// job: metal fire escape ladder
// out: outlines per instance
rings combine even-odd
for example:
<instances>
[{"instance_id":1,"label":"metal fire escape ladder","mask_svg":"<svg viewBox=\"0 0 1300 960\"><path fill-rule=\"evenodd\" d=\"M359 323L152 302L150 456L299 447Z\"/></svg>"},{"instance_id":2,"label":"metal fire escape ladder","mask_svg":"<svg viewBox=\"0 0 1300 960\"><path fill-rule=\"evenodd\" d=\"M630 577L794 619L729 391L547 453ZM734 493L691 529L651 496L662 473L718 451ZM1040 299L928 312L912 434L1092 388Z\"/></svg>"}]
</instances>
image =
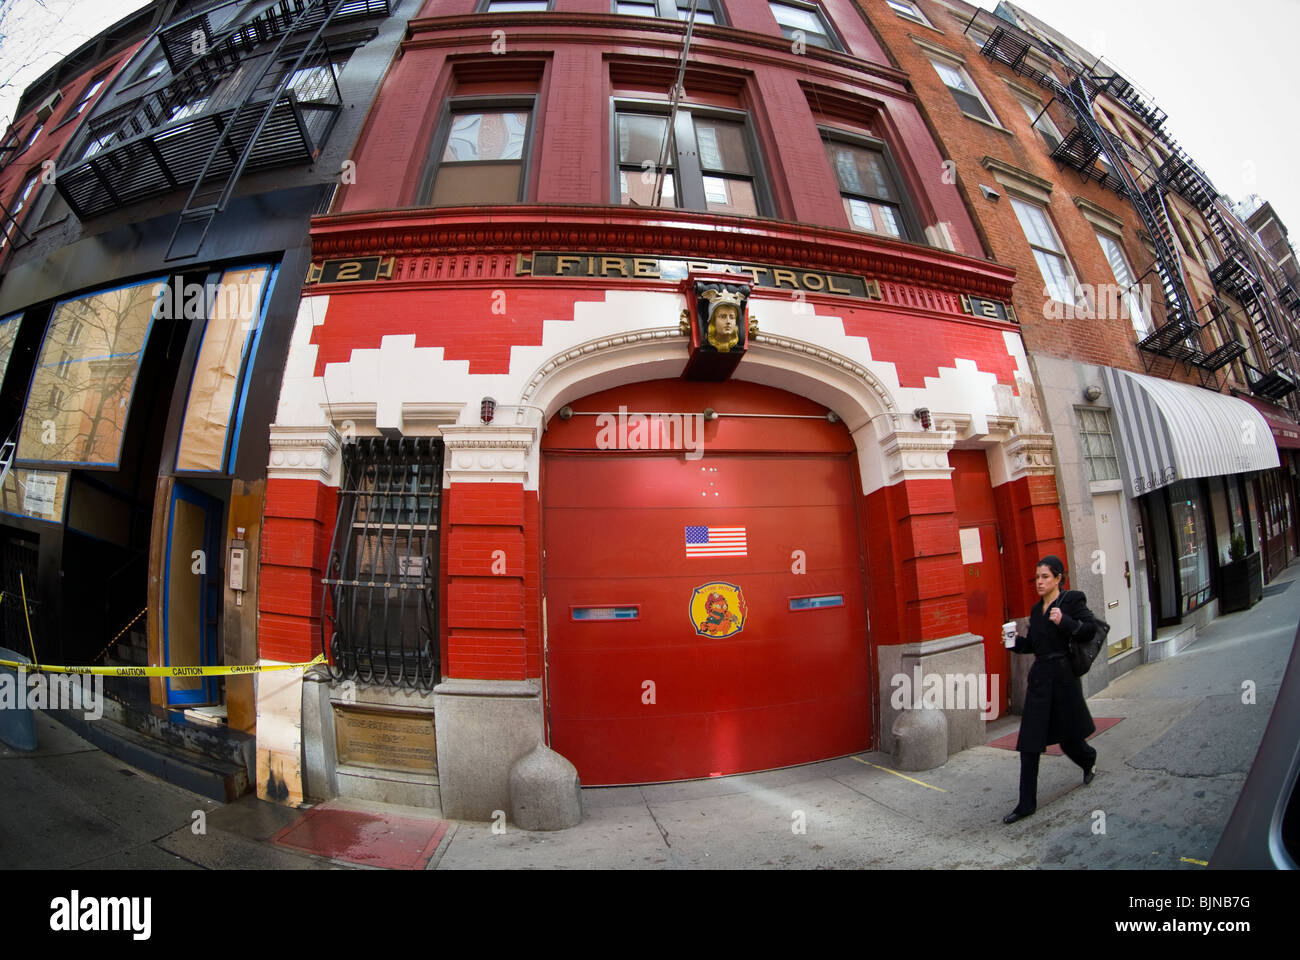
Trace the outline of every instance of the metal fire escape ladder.
<instances>
[{"instance_id":1,"label":"metal fire escape ladder","mask_svg":"<svg viewBox=\"0 0 1300 960\"><path fill-rule=\"evenodd\" d=\"M1060 98L1069 106L1081 130L1111 156L1113 169L1120 182L1120 190L1135 208L1152 241L1155 252L1154 268L1160 279L1166 305L1166 323L1140 343L1142 349L1196 365L1207 359L1200 347L1195 305L1190 295L1165 204L1163 184L1156 182L1144 189L1137 181L1122 158L1126 155L1094 115L1091 84L1085 84L1081 75L1067 85L1056 84L1061 90Z\"/></svg>"},{"instance_id":2,"label":"metal fire escape ladder","mask_svg":"<svg viewBox=\"0 0 1300 960\"><path fill-rule=\"evenodd\" d=\"M299 5L293 21L278 31L278 41L270 54L264 57L262 68L246 85L244 94L214 143L180 214L164 259L170 261L192 258L198 254L214 219L226 207L264 129L287 90L293 77L306 59L317 50L324 32L348 0L307 0ZM289 40L301 29L319 18L318 26L267 99L258 97L268 76L281 69L279 54ZM217 162L222 153L234 158L233 164L227 168ZM231 140L236 136L246 137L241 151ZM257 119L250 132L249 123L255 115Z\"/></svg>"}]
</instances>

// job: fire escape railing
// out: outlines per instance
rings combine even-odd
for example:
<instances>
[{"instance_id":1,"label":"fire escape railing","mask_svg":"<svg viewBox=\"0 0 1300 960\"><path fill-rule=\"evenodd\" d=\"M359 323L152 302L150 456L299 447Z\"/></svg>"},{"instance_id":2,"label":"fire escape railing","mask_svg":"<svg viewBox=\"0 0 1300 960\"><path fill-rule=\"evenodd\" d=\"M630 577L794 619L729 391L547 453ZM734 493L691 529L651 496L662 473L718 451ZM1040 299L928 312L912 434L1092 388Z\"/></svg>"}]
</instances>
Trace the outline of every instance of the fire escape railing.
<instances>
[{"instance_id":1,"label":"fire escape railing","mask_svg":"<svg viewBox=\"0 0 1300 960\"><path fill-rule=\"evenodd\" d=\"M76 215L83 220L167 193L203 184L204 194L187 202L187 223L200 225L190 254L196 253L212 217L224 207L244 171L313 160L342 106L324 30L349 19L388 15L389 0L277 0L256 7L232 23L212 27L224 5L166 26L158 36L174 73L165 83L128 105L90 122L90 139L82 144L82 156L62 169L55 185ZM311 73L329 71L328 83L317 83Z\"/></svg>"},{"instance_id":2,"label":"fire escape railing","mask_svg":"<svg viewBox=\"0 0 1300 960\"><path fill-rule=\"evenodd\" d=\"M1265 272L1255 261L1248 241L1243 240L1209 179L1166 130L1166 112L1148 103L1129 81L1115 73L1101 77L1047 49L1043 54L1064 66L1072 78L1068 83L1030 64L1030 51L1041 46L1010 27L996 26L980 50L984 56L1035 82L1067 106L1077 125L1053 151L1052 158L1115 190L1134 206L1151 240L1155 253L1153 269L1160 281L1166 305L1165 322L1138 344L1142 351L1189 364L1214 378L1218 370L1248 352L1233 336L1207 355L1201 348L1200 331L1227 318L1226 308L1217 310L1209 323L1200 324L1173 235L1166 203L1167 193L1175 192L1201 211L1226 254L1222 262L1210 274L1216 288L1241 303L1264 350L1269 371L1262 371L1243 360L1253 394L1272 400L1287 398L1294 407L1300 360L1291 331L1300 315L1300 297L1287 284L1278 284L1274 299L1262 277ZM1098 121L1092 103L1101 92L1111 95L1142 120L1170 157L1162 164L1148 166L1151 176L1136 177L1128 167L1132 158L1124 144ZM1103 155L1109 159L1108 170L1098 163Z\"/></svg>"}]
</instances>

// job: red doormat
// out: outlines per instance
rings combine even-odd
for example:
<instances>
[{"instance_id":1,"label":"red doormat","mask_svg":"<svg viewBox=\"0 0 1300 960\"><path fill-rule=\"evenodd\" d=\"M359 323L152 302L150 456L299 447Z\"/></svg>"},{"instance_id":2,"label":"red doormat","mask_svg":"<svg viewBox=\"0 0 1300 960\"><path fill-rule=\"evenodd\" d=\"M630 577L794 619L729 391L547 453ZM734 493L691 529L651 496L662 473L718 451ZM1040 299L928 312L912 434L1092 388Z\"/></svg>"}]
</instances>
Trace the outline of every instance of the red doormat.
<instances>
[{"instance_id":1,"label":"red doormat","mask_svg":"<svg viewBox=\"0 0 1300 960\"><path fill-rule=\"evenodd\" d=\"M1019 730L998 738L988 743L988 746L1015 751ZM1087 739L1091 739L1120 722L1122 718L1109 718L1093 717L1096 732ZM1048 747L1046 752L1051 755L1064 755L1059 745L1053 745Z\"/></svg>"},{"instance_id":2,"label":"red doormat","mask_svg":"<svg viewBox=\"0 0 1300 960\"><path fill-rule=\"evenodd\" d=\"M309 810L298 820L278 832L271 840L276 845L321 856L379 868L414 870L425 869L450 825L439 819L353 809L336 800L321 804Z\"/></svg>"}]
</instances>

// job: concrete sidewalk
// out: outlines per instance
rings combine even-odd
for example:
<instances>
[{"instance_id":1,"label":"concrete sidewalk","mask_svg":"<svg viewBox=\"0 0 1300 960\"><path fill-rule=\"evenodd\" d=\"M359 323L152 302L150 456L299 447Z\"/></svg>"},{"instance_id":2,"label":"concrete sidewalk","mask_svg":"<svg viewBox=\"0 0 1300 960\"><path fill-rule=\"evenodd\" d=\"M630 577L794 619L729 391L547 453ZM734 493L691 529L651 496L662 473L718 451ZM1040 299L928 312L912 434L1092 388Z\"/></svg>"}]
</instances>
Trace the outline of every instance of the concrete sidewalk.
<instances>
[{"instance_id":1,"label":"concrete sidewalk","mask_svg":"<svg viewBox=\"0 0 1300 960\"><path fill-rule=\"evenodd\" d=\"M1204 869L1235 803L1266 726L1300 621L1299 563L1280 575L1255 609L1219 618L1176 658L1133 669L1088 702L1094 717L1122 719L1092 740L1099 753L1097 780L1083 788L1079 770L1064 756L1043 757L1037 814L1009 827L1000 820L1016 803L1019 757L1014 751L984 745L955 755L940 769L906 775L892 771L887 755L871 753L766 773L642 787L584 789L584 822L558 833L532 833L509 826L451 821L428 862L428 869L893 868L1111 868ZM271 839L302 819L305 813L247 797L225 806L128 768L45 716L38 718L41 750L25 755L0 747L0 789L7 811L0 825L0 867L264 868L366 868L365 844L354 837L345 858L308 855L273 844ZM386 822L439 824L436 811L333 801L382 829ZM1018 716L988 724L989 742L1018 729ZM1255 703L1242 702L1245 683L1253 684Z\"/></svg>"}]
</instances>

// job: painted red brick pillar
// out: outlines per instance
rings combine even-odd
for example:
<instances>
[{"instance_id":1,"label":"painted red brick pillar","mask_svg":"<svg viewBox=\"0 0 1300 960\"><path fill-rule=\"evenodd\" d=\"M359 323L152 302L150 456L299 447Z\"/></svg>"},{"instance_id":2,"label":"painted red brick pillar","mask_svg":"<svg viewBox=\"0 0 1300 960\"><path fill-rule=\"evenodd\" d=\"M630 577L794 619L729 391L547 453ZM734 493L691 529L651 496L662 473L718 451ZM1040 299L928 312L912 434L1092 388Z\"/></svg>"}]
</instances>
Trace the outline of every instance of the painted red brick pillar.
<instances>
[{"instance_id":1,"label":"painted red brick pillar","mask_svg":"<svg viewBox=\"0 0 1300 960\"><path fill-rule=\"evenodd\" d=\"M522 680L540 675L537 637L540 601L536 485L529 480L532 428L455 426L444 428L446 474L450 482L444 493L443 515L448 528L444 622L447 630L443 673L451 679Z\"/></svg>"},{"instance_id":2,"label":"painted red brick pillar","mask_svg":"<svg viewBox=\"0 0 1300 960\"><path fill-rule=\"evenodd\" d=\"M1034 585L1037 560L1048 554L1055 554L1065 560L1067 555L1052 456L1052 438L1048 435L1021 435L1008 444L1007 474L1005 479L994 476L994 497L1004 544L1004 588L1010 608L1025 617L1038 598Z\"/></svg>"},{"instance_id":3,"label":"painted red brick pillar","mask_svg":"<svg viewBox=\"0 0 1300 960\"><path fill-rule=\"evenodd\" d=\"M305 663L321 652L321 579L325 574L337 510L339 434L330 426L287 428L272 425L267 485L259 554L247 560L258 574L258 658L283 663ZM300 670L261 673L257 688L257 791L259 798L294 804L302 802L304 790L302 735L302 682Z\"/></svg>"}]
</instances>

